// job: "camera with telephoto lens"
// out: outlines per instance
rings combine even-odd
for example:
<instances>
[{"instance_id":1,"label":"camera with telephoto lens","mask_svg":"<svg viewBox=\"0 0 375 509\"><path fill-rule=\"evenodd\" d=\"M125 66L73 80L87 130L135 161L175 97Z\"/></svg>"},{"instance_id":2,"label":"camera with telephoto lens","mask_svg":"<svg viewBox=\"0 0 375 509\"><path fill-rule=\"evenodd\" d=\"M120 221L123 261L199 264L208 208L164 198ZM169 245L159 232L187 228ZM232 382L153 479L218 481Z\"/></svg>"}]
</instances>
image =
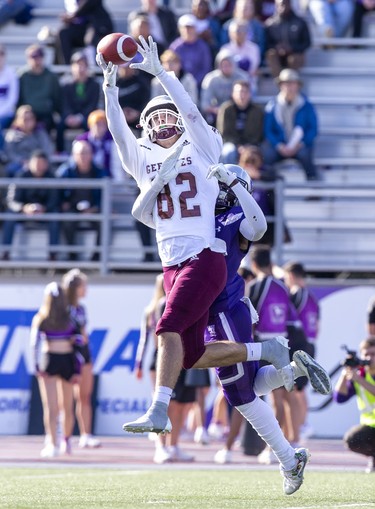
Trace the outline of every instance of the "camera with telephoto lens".
<instances>
[{"instance_id":1,"label":"camera with telephoto lens","mask_svg":"<svg viewBox=\"0 0 375 509\"><path fill-rule=\"evenodd\" d=\"M353 368L361 367L362 366L366 366L370 364L369 360L362 359L357 356L357 352L354 350L350 350L346 345L342 345L342 349L346 350L347 354L346 358L342 361L341 360L341 365Z\"/></svg>"}]
</instances>

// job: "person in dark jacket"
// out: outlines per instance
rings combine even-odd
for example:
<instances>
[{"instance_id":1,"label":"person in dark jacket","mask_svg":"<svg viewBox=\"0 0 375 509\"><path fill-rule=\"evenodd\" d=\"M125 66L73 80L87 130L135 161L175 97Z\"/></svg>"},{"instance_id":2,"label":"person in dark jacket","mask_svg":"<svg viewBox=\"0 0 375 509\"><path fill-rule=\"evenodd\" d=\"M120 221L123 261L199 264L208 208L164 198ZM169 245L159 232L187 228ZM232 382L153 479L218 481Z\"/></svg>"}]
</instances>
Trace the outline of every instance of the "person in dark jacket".
<instances>
[{"instance_id":1,"label":"person in dark jacket","mask_svg":"<svg viewBox=\"0 0 375 509\"><path fill-rule=\"evenodd\" d=\"M101 190L96 188L90 189L83 187L81 188L66 188L61 190L61 207L63 213L77 213L82 215L82 221L64 221L62 225L67 244L71 246L75 244L76 234L79 229L88 229L96 231L96 245L100 246L100 222L85 220L85 215L99 213L101 205ZM84 140L74 141L72 148L72 158L66 163L60 166L57 171L57 177L65 179L100 179L104 177L104 171L93 162L93 150L91 144ZM70 261L77 260L77 252L73 251L69 254ZM92 257L92 261L99 260L99 254L97 251Z\"/></svg>"},{"instance_id":2,"label":"person in dark jacket","mask_svg":"<svg viewBox=\"0 0 375 509\"><path fill-rule=\"evenodd\" d=\"M229 164L238 164L239 151L241 147L248 144L258 145L263 141L264 119L263 108L252 101L250 83L246 80L239 80L233 83L232 94L232 99L224 103L219 107L216 125L217 128L222 135L224 142L221 157L221 162Z\"/></svg>"},{"instance_id":3,"label":"person in dark jacket","mask_svg":"<svg viewBox=\"0 0 375 509\"><path fill-rule=\"evenodd\" d=\"M50 132L55 126L54 114L61 114L61 88L58 77L56 74L46 67L44 58L45 54L44 48L38 44L32 44L26 48L27 67L20 70L20 89L19 93L18 106L26 105L30 105L36 116L38 122L43 124L46 130Z\"/></svg>"},{"instance_id":4,"label":"person in dark jacket","mask_svg":"<svg viewBox=\"0 0 375 509\"><path fill-rule=\"evenodd\" d=\"M59 153L65 151L65 142L64 135L66 129L79 129L88 130L87 120L90 113L98 108L100 93L100 85L90 73L88 60L86 54L82 51L77 51L72 55L71 62L71 74L67 80L62 86L62 117L57 130L56 148Z\"/></svg>"},{"instance_id":5,"label":"person in dark jacket","mask_svg":"<svg viewBox=\"0 0 375 509\"><path fill-rule=\"evenodd\" d=\"M50 260L56 260L56 254L53 249L59 242L59 225L58 221L40 221L41 214L47 213L55 213L59 211L59 194L58 189L50 188L42 186L26 188L11 184L9 187L7 195L7 212L15 214L15 220L5 220L3 227L3 239L2 243L6 246L10 246L13 239L15 225L17 224L16 215L23 213L30 217L30 222L37 220L37 225L48 228L49 232L49 242L51 247L51 251L49 255ZM26 168L17 173L16 178L39 180L53 179L54 175L50 167L47 155L42 150L36 150L32 154ZM3 253L2 260L9 260L9 251L7 248Z\"/></svg>"},{"instance_id":6,"label":"person in dark jacket","mask_svg":"<svg viewBox=\"0 0 375 509\"><path fill-rule=\"evenodd\" d=\"M169 46L178 36L177 21L174 12L167 7L158 5L157 0L141 0L141 9L130 12L128 19L128 25L129 27L133 19L139 15L147 15L150 23L151 30L151 34L154 40L159 45L161 45L165 48Z\"/></svg>"},{"instance_id":7,"label":"person in dark jacket","mask_svg":"<svg viewBox=\"0 0 375 509\"><path fill-rule=\"evenodd\" d=\"M271 70L272 76L276 78L283 68L288 68L299 70L304 64L306 51L311 45L311 39L308 25L304 19L296 14L292 9L290 0L275 0L275 14L266 20L265 24L266 38L266 61Z\"/></svg>"},{"instance_id":8,"label":"person in dark jacket","mask_svg":"<svg viewBox=\"0 0 375 509\"><path fill-rule=\"evenodd\" d=\"M113 32L113 22L109 13L103 5L102 0L72 0L68 3L72 6L72 9L63 13L61 17L63 24L58 31L55 42L56 56L55 54L56 63L68 65L74 48L80 48L90 46L96 47L99 41L105 36Z\"/></svg>"}]
</instances>

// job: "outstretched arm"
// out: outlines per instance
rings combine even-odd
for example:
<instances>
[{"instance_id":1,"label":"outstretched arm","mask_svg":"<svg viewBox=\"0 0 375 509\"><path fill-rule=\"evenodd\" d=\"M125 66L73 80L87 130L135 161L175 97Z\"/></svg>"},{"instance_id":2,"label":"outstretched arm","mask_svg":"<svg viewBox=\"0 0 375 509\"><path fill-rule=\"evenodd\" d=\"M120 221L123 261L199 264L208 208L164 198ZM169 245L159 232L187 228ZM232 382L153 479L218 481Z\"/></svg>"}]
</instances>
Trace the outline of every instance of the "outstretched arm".
<instances>
[{"instance_id":1,"label":"outstretched arm","mask_svg":"<svg viewBox=\"0 0 375 509\"><path fill-rule=\"evenodd\" d=\"M153 213L158 194L159 194L165 185L172 179L176 177L179 172L181 164L178 160L183 147L182 142L165 160L156 176L153 180L149 189L145 192L140 194L133 205L132 211L132 215L139 221L150 227L155 229L155 223Z\"/></svg>"},{"instance_id":2,"label":"outstretched arm","mask_svg":"<svg viewBox=\"0 0 375 509\"><path fill-rule=\"evenodd\" d=\"M202 157L206 162L207 166L218 161L221 152L222 144L222 140L221 136L215 128L207 124L200 112L197 105L193 102L184 87L173 72L166 72L160 63L157 51L157 45L149 35L147 42L142 36L138 37L142 45L138 45L138 50L143 58L142 62L129 64L131 68L142 70L157 77L166 92L171 98L178 109L183 120L183 124L189 135L192 142L200 152Z\"/></svg>"},{"instance_id":3,"label":"outstretched arm","mask_svg":"<svg viewBox=\"0 0 375 509\"><path fill-rule=\"evenodd\" d=\"M135 178L138 184L139 179L140 157L138 145L134 135L127 123L125 117L119 103L118 96L119 89L116 85L117 70L118 66L109 62L107 65L101 53L96 54L96 61L103 71L103 89L105 101L105 108L109 131L110 131L114 140L123 168Z\"/></svg>"},{"instance_id":4,"label":"outstretched arm","mask_svg":"<svg viewBox=\"0 0 375 509\"><path fill-rule=\"evenodd\" d=\"M224 164L220 163L220 164L210 166L207 176L207 178L215 177L232 189L237 197L245 215L245 219L240 223L240 232L247 240L254 241L261 239L267 229L267 223L264 214L259 206L248 190L243 187L235 174L227 170Z\"/></svg>"}]
</instances>

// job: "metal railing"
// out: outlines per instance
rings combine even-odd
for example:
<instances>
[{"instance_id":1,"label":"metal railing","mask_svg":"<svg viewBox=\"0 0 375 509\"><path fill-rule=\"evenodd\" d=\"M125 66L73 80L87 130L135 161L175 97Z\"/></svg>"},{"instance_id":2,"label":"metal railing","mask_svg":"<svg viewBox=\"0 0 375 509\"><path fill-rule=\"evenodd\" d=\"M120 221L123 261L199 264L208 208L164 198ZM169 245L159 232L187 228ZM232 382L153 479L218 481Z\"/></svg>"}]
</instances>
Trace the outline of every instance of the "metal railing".
<instances>
[{"instance_id":1,"label":"metal railing","mask_svg":"<svg viewBox=\"0 0 375 509\"><path fill-rule=\"evenodd\" d=\"M291 184L281 179L273 183L255 183L261 188L273 190L275 194L275 216L266 216L268 223L274 222L275 240L273 255L275 264L282 265L291 259L298 259L311 271L351 271L356 272L375 271L374 253L375 249L375 185L331 184L323 182L307 182L300 184ZM131 208L137 193L134 185L114 182L110 179L52 179L48 180L30 179L0 179L0 194L5 195L9 185L28 188L37 188L41 187L63 189L100 189L102 194L100 213L94 214L66 213L46 213L31 217L23 213L0 212L0 223L6 220L14 220L20 223L34 224L51 221L98 222L100 226L101 240L99 246L78 244L71 246L64 244L64 235L60 234L60 244L52 247L57 256L56 261L46 261L50 247L47 242L44 246L28 246L25 257L1 262L0 268L20 270L37 269L68 269L74 266L97 271L101 276L117 270L126 271L160 271L161 262L142 262L145 252L157 253L156 244L146 248L142 245L131 214ZM99 260L81 259L88 249L101 255ZM291 232L292 242L288 245L283 243L285 222ZM82 257L74 262L67 259L67 253L73 251ZM0 244L1 253L12 247ZM114 243L115 234L119 234L118 242ZM21 239L25 231L20 232Z\"/></svg>"},{"instance_id":2,"label":"metal railing","mask_svg":"<svg viewBox=\"0 0 375 509\"><path fill-rule=\"evenodd\" d=\"M100 179L18 179L0 179L0 193L5 197L9 185L14 185L18 188L75 189L83 188L88 189L101 189L101 208L99 213L67 213L59 212L38 214L31 216L23 213L5 212L0 213L0 222L11 220L21 224L26 223L34 228L38 229L38 222L44 230L44 224L53 221L63 222L70 221L77 223L77 233L81 233L79 226L80 222L95 222L99 223L101 241L99 245L89 247L91 253L98 253L101 260L95 261L82 259L73 262L63 258L70 251L82 256L87 253L88 245L76 244L72 246L65 245L63 234L60 234L60 244L53 246L53 250L57 255L57 261L47 261L47 253L51 250L49 244L44 247L36 246L30 246L26 256L22 259L11 259L1 262L1 268L16 269L40 269L47 268L61 269L70 268L74 266L97 269L102 274L108 274L111 269L160 269L160 262L141 263L139 260L146 251L156 253L156 246L145 247L134 241L137 235L134 220L131 215L131 208L136 196L136 191L134 185L117 183L108 178ZM113 236L118 232L125 232L125 237L121 246L116 251L123 250L124 254L124 261L113 259L114 248L113 243ZM12 246L6 246L2 242L0 246L1 252L12 251ZM22 231L20 234L21 238L26 232Z\"/></svg>"}]
</instances>

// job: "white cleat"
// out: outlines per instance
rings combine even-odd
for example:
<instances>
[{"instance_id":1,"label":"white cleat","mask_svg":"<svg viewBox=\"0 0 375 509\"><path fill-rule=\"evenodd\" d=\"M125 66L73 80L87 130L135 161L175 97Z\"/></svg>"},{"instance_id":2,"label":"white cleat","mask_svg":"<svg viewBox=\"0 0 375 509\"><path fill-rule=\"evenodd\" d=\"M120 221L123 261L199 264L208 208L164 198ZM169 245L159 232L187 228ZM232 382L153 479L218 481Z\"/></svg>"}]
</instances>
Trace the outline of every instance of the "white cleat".
<instances>
[{"instance_id":1,"label":"white cleat","mask_svg":"<svg viewBox=\"0 0 375 509\"><path fill-rule=\"evenodd\" d=\"M45 445L40 454L41 457L44 458L53 458L58 456L59 454L59 448L55 447L52 443L48 443L50 444Z\"/></svg>"},{"instance_id":2,"label":"white cleat","mask_svg":"<svg viewBox=\"0 0 375 509\"><path fill-rule=\"evenodd\" d=\"M170 461L173 462L193 462L194 460L194 456L181 450L178 446L170 446L168 450L170 457Z\"/></svg>"},{"instance_id":3,"label":"white cleat","mask_svg":"<svg viewBox=\"0 0 375 509\"><path fill-rule=\"evenodd\" d=\"M284 470L282 466L280 466L280 472L284 479L283 487L285 495L290 495L296 492L301 486L303 482L303 477L305 468L311 456L308 449L303 448L295 449L295 457L297 461L296 465L293 469L288 471Z\"/></svg>"},{"instance_id":4,"label":"white cleat","mask_svg":"<svg viewBox=\"0 0 375 509\"><path fill-rule=\"evenodd\" d=\"M232 454L230 450L226 449L219 449L221 450L217 451L214 457L214 459L215 463L220 464L226 464L231 463L232 459Z\"/></svg>"},{"instance_id":5,"label":"white cleat","mask_svg":"<svg viewBox=\"0 0 375 509\"><path fill-rule=\"evenodd\" d=\"M269 446L266 446L266 447L257 457L258 462L261 464L270 465L279 463L278 459L272 450Z\"/></svg>"},{"instance_id":6,"label":"white cleat","mask_svg":"<svg viewBox=\"0 0 375 509\"><path fill-rule=\"evenodd\" d=\"M171 462L171 456L166 447L157 447L155 451L154 457L153 459L154 463L159 464L164 464L170 462Z\"/></svg>"},{"instance_id":7,"label":"white cleat","mask_svg":"<svg viewBox=\"0 0 375 509\"><path fill-rule=\"evenodd\" d=\"M200 426L201 427L197 427L194 434L194 442L200 444L204 445L208 445L210 441L210 439L206 429L205 428Z\"/></svg>"},{"instance_id":8,"label":"white cleat","mask_svg":"<svg viewBox=\"0 0 375 509\"><path fill-rule=\"evenodd\" d=\"M128 432L137 433L148 433L153 432L159 434L171 433L172 428L171 421L167 416L167 423L157 422L155 418L155 423L151 418L151 416L146 413L135 421L126 423L123 426L123 430Z\"/></svg>"},{"instance_id":9,"label":"white cleat","mask_svg":"<svg viewBox=\"0 0 375 509\"><path fill-rule=\"evenodd\" d=\"M84 434L82 435L81 435L79 440L79 444L78 444L80 448L97 448L101 446L101 444L100 440L90 434Z\"/></svg>"},{"instance_id":10,"label":"white cleat","mask_svg":"<svg viewBox=\"0 0 375 509\"><path fill-rule=\"evenodd\" d=\"M332 386L330 378L328 374L325 369L321 366L308 354L301 350L299 350L293 353L293 360L298 368L303 372L303 376L305 376L309 379L310 383L315 391L323 395L327 395L331 394L332 390Z\"/></svg>"}]
</instances>

